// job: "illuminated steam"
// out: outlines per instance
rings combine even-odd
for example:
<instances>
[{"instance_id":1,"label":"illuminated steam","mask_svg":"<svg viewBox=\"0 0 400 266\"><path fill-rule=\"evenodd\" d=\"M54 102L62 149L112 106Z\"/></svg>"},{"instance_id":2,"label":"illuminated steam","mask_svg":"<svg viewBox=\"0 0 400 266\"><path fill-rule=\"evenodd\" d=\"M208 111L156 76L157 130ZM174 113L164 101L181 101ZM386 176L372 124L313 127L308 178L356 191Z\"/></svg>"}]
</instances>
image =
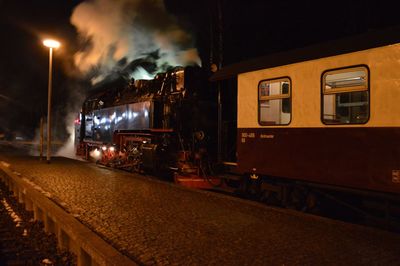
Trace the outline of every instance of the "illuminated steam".
<instances>
[{"instance_id":1,"label":"illuminated steam","mask_svg":"<svg viewBox=\"0 0 400 266\"><path fill-rule=\"evenodd\" d=\"M133 73L131 73L131 78L138 79L142 79L149 80L153 78L151 74L146 71L143 67L140 66L139 65Z\"/></svg>"},{"instance_id":2,"label":"illuminated steam","mask_svg":"<svg viewBox=\"0 0 400 266\"><path fill-rule=\"evenodd\" d=\"M201 64L197 52L193 45L193 41L190 35L179 27L174 17L167 13L164 5L163 0L95 0L83 2L75 8L71 18L71 23L76 27L85 46L81 51L75 54L74 62L83 74L91 74L93 83L100 81L111 72L116 72L125 66L121 61L128 63L136 59L141 58L157 50L160 55L156 62L157 72L167 65L178 66Z\"/></svg>"},{"instance_id":3,"label":"illuminated steam","mask_svg":"<svg viewBox=\"0 0 400 266\"><path fill-rule=\"evenodd\" d=\"M55 156L60 156L75 159L77 158L76 154L75 145L76 145L75 140L75 123L74 123L78 113L79 112L74 110L74 112L70 112L65 119L65 123L68 136L68 138L65 142L63 146L56 152Z\"/></svg>"},{"instance_id":4,"label":"illuminated steam","mask_svg":"<svg viewBox=\"0 0 400 266\"><path fill-rule=\"evenodd\" d=\"M117 80L121 77L127 80L131 78L138 79L152 79L156 73L164 71L170 66L200 65L200 60L194 47L192 36L181 28L174 17L167 13L163 0L85 0L74 9L70 21L77 29L83 47L74 55L74 64L81 74L90 79L92 84L99 87L111 80ZM54 155L75 158L74 144L74 121L79 112L84 96L76 94L67 109L68 114L65 122L69 134L69 138L65 145ZM92 151L91 157L98 157L100 151ZM74 93L79 93L75 88Z\"/></svg>"},{"instance_id":5,"label":"illuminated steam","mask_svg":"<svg viewBox=\"0 0 400 266\"><path fill-rule=\"evenodd\" d=\"M67 100L67 105L65 110L52 111L53 117L51 125L52 129L51 146L52 144L51 157L56 156L60 156L75 159L80 159L76 155L76 145L75 140L77 136L75 136L75 121L77 118L81 109L81 106L85 96L82 93L83 89L79 85L74 83L69 89L70 93ZM35 156L39 156L40 144L40 125L35 131L34 143L36 143L29 152L30 155ZM47 124L46 117L44 117L43 126L43 155L46 159L47 151ZM61 130L60 124L64 125L67 135ZM58 119L62 123L56 123Z\"/></svg>"}]
</instances>

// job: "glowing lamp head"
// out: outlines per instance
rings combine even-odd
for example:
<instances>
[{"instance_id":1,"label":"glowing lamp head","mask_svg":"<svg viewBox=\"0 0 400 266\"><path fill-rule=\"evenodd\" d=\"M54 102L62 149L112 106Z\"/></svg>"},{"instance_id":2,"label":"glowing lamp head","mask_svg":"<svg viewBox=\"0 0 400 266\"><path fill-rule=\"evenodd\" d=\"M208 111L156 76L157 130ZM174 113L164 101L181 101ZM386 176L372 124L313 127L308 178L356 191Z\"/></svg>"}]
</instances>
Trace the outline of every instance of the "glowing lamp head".
<instances>
[{"instance_id":1,"label":"glowing lamp head","mask_svg":"<svg viewBox=\"0 0 400 266\"><path fill-rule=\"evenodd\" d=\"M51 48L59 48L61 44L59 44L61 43L55 40L47 39L43 41L43 43L46 47Z\"/></svg>"}]
</instances>

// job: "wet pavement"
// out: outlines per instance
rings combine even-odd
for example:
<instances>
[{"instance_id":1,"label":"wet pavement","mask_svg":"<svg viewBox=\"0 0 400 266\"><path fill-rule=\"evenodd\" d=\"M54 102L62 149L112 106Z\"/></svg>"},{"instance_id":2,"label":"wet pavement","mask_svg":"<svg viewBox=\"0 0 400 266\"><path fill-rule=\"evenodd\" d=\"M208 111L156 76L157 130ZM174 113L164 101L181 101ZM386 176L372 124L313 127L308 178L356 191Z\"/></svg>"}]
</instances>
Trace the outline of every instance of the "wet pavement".
<instances>
[{"instance_id":1,"label":"wet pavement","mask_svg":"<svg viewBox=\"0 0 400 266\"><path fill-rule=\"evenodd\" d=\"M0 146L0 160L10 164L10 168L21 174L21 178L33 183L51 198L120 251L137 262L147 265L350 265L400 265L400 234L385 231L304 214L289 210L272 208L261 204L210 192L188 189L169 183L155 180L149 177L103 167L91 163L59 157L53 159L51 165L41 161L36 157L26 156L11 152L6 148Z\"/></svg>"}]
</instances>

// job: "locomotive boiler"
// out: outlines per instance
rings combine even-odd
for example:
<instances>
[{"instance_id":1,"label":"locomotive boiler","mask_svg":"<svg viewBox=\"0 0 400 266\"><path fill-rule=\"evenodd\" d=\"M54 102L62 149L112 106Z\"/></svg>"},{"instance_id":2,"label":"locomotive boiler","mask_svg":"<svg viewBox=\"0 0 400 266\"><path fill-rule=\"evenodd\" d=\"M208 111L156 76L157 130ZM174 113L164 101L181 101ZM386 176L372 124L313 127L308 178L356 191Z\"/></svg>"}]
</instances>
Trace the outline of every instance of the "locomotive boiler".
<instances>
[{"instance_id":1,"label":"locomotive boiler","mask_svg":"<svg viewBox=\"0 0 400 266\"><path fill-rule=\"evenodd\" d=\"M77 150L79 155L105 165L133 171L159 173L166 175L174 174L175 178L180 180L185 179L192 180L198 178L205 181L203 185L207 186L206 180L210 180L211 173L210 162L215 154L216 116L215 92L205 82L204 71L198 67L176 67L164 73L159 73L151 80L132 80L127 84L120 86L111 85L93 92L84 102L78 123L79 144Z\"/></svg>"}]
</instances>

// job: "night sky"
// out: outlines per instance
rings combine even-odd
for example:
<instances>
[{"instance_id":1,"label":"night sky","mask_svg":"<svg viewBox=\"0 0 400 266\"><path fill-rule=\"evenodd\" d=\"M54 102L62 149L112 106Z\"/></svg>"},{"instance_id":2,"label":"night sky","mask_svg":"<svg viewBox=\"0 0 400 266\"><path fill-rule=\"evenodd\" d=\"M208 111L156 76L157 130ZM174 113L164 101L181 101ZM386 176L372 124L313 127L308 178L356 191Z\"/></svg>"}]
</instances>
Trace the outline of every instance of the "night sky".
<instances>
[{"instance_id":1,"label":"night sky","mask_svg":"<svg viewBox=\"0 0 400 266\"><path fill-rule=\"evenodd\" d=\"M165 24L174 22L180 30L190 36L178 35L180 40L171 42L174 46L184 49L197 48L202 65L207 68L213 63L218 63L218 59L222 59L222 66L259 56L362 33L373 30L399 25L400 21L396 8L387 1L319 1L317 5L312 1L258 1L220 0L220 14L217 0L194 1L182 0L164 0L167 15L160 15L160 9L148 3L159 2L155 1L134 0L136 13L128 13L122 16L125 22L130 14L140 13L137 19L143 31L155 30L160 32L171 30ZM78 34L77 28L71 24L71 16L75 8L82 3L97 2L105 6L120 2L129 2L128 0L66 1L57 0L49 1L40 0L32 1L10 0L0 0L0 31L2 35L0 54L0 133L12 132L33 138L34 130L38 125L40 116L46 115L47 99L48 50L41 44L42 39L50 36L62 41L62 48L55 52L54 64L53 107L60 128L62 128L62 121L69 111L79 105L83 95L91 88L89 79L97 75L98 79L106 76L110 68L96 68L82 73L83 60L78 67L74 62L74 54L83 50L87 51L95 46ZM103 27L107 27L107 16L99 17L93 16L103 21ZM124 64L133 58L127 57L116 64ZM79 22L85 24L84 15ZM218 43L222 35L222 46ZM88 22L92 16L87 15ZM115 47L116 54L120 51Z\"/></svg>"},{"instance_id":2,"label":"night sky","mask_svg":"<svg viewBox=\"0 0 400 266\"><path fill-rule=\"evenodd\" d=\"M68 22L71 11L77 1L0 1L0 31L2 35L0 54L0 132L17 133L23 136L32 137L34 129L38 127L40 116L47 114L47 89L48 67L48 50L42 44L42 39L51 36L63 42L63 48L58 51L54 61L54 109L64 114L62 110L65 106L64 102L69 96L69 85L65 82L68 77L65 70L72 66L70 58L76 48L76 33L74 27ZM60 105L62 109L56 108Z\"/></svg>"}]
</instances>

